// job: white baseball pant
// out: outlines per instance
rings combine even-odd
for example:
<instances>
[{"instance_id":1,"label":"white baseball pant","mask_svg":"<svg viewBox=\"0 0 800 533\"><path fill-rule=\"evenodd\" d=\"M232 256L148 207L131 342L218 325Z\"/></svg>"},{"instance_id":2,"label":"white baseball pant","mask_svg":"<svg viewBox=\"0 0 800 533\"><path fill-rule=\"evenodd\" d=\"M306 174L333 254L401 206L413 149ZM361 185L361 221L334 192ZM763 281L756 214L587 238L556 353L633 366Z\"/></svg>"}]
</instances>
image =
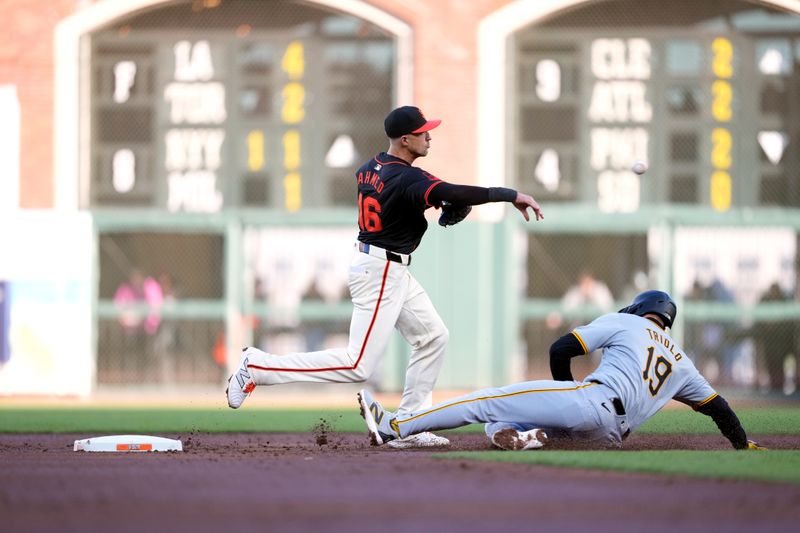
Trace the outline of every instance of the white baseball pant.
<instances>
[{"instance_id":1,"label":"white baseball pant","mask_svg":"<svg viewBox=\"0 0 800 533\"><path fill-rule=\"evenodd\" d=\"M248 367L256 385L273 385L295 382L363 382L371 375L383 358L392 330L396 328L412 348L406 374L404 389L398 413L406 413L431 406L432 392L442 365L449 333L424 289L411 274L407 266L356 251L350 264L349 281L353 310L347 347L314 352L275 355L251 348Z\"/></svg>"}]
</instances>

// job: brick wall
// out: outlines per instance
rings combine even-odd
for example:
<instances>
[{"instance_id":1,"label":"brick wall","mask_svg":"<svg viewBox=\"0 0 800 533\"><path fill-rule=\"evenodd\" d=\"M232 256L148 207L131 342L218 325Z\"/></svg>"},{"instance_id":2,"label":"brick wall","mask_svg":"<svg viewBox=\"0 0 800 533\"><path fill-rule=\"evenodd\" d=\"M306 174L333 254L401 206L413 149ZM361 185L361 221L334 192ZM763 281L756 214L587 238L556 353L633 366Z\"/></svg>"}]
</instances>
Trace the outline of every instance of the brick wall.
<instances>
[{"instance_id":1,"label":"brick wall","mask_svg":"<svg viewBox=\"0 0 800 533\"><path fill-rule=\"evenodd\" d=\"M22 208L47 208L53 205L53 77L53 31L59 20L71 13L76 4L75 0L49 0L45 2L34 0L5 0L0 19L0 79L0 84L16 85L21 107L20 203Z\"/></svg>"},{"instance_id":2,"label":"brick wall","mask_svg":"<svg viewBox=\"0 0 800 533\"><path fill-rule=\"evenodd\" d=\"M373 4L410 23L414 32L414 89L416 104L430 117L441 118L444 124L432 132L432 147L429 155L419 164L442 179L459 183L475 183L477 179L477 100L478 94L477 71L477 31L480 20L495 10L511 2L507 0L443 0L432 2L425 0L412 0L400 3L393 0L375 0Z\"/></svg>"}]
</instances>

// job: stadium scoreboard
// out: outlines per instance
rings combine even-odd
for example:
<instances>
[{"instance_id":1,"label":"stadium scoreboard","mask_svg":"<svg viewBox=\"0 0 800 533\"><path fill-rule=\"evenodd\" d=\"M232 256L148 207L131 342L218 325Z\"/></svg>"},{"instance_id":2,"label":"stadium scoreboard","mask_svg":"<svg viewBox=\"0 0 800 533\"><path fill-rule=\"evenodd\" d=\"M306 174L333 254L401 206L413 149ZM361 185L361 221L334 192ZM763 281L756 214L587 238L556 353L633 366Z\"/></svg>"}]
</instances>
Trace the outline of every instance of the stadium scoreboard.
<instances>
[{"instance_id":1,"label":"stadium scoreboard","mask_svg":"<svg viewBox=\"0 0 800 533\"><path fill-rule=\"evenodd\" d=\"M89 205L93 207L130 206L182 212L211 213L230 208L255 206L282 209L291 212L307 207L352 205L352 168L386 142L380 124L393 103L395 42L376 28L352 17L331 15L295 28L255 29L245 23L230 30L196 30L134 29L125 24L92 36Z\"/></svg>"},{"instance_id":2,"label":"stadium scoreboard","mask_svg":"<svg viewBox=\"0 0 800 533\"><path fill-rule=\"evenodd\" d=\"M515 32L509 40L508 143L506 155L512 163L505 183L533 193L541 202L574 202L610 213L633 213L655 204L705 205L720 213L743 207L800 207L800 151L795 148L800 137L800 16L741 1L709 4L680 0L670 3L622 1L585 4ZM285 2L283 15L253 8L254 2L225 2L213 11L228 17L225 23L198 30L200 23L185 21L187 5L155 11L149 22L135 18L91 35L88 201L89 207L136 206L179 212L215 212L226 208L262 207L296 211L303 208L352 206L352 168L386 144L380 124L394 102L396 47L393 37L361 19ZM649 170L640 177L629 168L637 158L649 162Z\"/></svg>"},{"instance_id":3,"label":"stadium scoreboard","mask_svg":"<svg viewBox=\"0 0 800 533\"><path fill-rule=\"evenodd\" d=\"M796 144L800 131L800 77L797 72L800 50L798 34L753 36L734 31L692 31L650 27L591 30L586 28L557 30L538 28L517 34L514 46L516 61L512 139L512 152L518 182L527 184L539 200L583 202L606 212L635 212L651 204L683 204L706 205L721 213L736 207L771 206L800 206L796 173L800 172L797 155L787 150L791 140ZM649 172L639 177L631 169L631 164L638 159L649 161Z\"/></svg>"}]
</instances>

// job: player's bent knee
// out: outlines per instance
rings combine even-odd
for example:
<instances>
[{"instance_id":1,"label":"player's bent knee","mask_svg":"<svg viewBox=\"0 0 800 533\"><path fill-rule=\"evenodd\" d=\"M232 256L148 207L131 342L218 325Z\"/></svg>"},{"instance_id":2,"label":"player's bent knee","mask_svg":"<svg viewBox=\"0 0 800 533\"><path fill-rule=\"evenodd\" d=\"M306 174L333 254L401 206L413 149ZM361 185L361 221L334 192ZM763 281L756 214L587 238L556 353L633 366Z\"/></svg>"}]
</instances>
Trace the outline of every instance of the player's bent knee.
<instances>
[{"instance_id":1,"label":"player's bent knee","mask_svg":"<svg viewBox=\"0 0 800 533\"><path fill-rule=\"evenodd\" d=\"M444 348L449 341L450 335L448 328L442 324L440 328L437 329L431 342L438 347Z\"/></svg>"},{"instance_id":2,"label":"player's bent knee","mask_svg":"<svg viewBox=\"0 0 800 533\"><path fill-rule=\"evenodd\" d=\"M437 354L437 352L443 352L449 340L449 332L442 322L437 323L439 324L428 325L424 333L405 338L412 346L414 350L424 350L429 354Z\"/></svg>"},{"instance_id":3,"label":"player's bent knee","mask_svg":"<svg viewBox=\"0 0 800 533\"><path fill-rule=\"evenodd\" d=\"M373 372L374 368L369 368L365 365L361 365L353 369L354 374L353 375L353 382L364 382L370 377Z\"/></svg>"}]
</instances>

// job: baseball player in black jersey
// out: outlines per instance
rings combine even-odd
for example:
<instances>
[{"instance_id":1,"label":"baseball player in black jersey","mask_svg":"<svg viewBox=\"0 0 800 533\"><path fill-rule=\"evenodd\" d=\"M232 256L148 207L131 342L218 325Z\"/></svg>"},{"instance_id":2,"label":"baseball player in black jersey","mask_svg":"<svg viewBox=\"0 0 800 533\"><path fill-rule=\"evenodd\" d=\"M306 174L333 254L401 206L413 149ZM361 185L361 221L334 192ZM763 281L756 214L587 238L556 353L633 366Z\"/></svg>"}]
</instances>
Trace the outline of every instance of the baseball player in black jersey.
<instances>
[{"instance_id":1,"label":"baseball player in black jersey","mask_svg":"<svg viewBox=\"0 0 800 533\"><path fill-rule=\"evenodd\" d=\"M238 408L257 385L274 385L293 382L363 382L370 376L382 359L392 331L396 328L412 348L406 374L404 389L398 412L408 413L431 406L431 394L442 364L449 333L425 291L409 271L411 256L418 246L428 226L424 211L432 207L442 209L441 225L457 223L469 212L469 206L493 202L510 202L530 221L529 207L538 221L544 218L539 205L531 196L507 188L458 185L445 182L412 164L416 159L427 155L431 140L430 131L440 124L441 120L427 120L417 107L405 106L394 110L386 117L384 125L390 144L388 151L380 153L362 165L356 172L359 234L350 268L348 282L354 307L351 321L348 346L344 348L278 356L250 347L244 349L240 365L228 381L227 397L230 408ZM442 446L450 444L446 438L425 432L391 442L395 448Z\"/></svg>"}]
</instances>

